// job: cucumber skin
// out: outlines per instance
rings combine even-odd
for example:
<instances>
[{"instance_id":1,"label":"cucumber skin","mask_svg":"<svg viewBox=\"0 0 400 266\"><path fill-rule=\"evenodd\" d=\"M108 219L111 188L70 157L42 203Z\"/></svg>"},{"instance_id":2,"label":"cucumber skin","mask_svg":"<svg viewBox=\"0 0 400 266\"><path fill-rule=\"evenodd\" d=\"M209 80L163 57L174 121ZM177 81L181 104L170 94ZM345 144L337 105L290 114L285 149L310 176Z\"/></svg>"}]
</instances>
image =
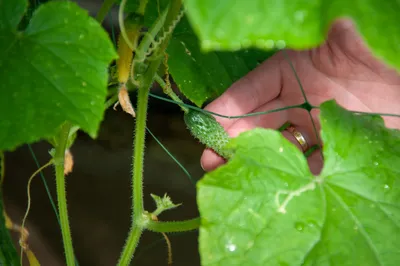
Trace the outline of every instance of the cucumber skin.
<instances>
[{"instance_id":1,"label":"cucumber skin","mask_svg":"<svg viewBox=\"0 0 400 266\"><path fill-rule=\"evenodd\" d=\"M213 149L217 154L226 159L228 159L233 155L232 151L226 149L225 146L229 142L230 138L225 130L216 120L212 115L196 110L191 109L186 113L184 115L184 120L188 128L194 137L207 147Z\"/></svg>"}]
</instances>

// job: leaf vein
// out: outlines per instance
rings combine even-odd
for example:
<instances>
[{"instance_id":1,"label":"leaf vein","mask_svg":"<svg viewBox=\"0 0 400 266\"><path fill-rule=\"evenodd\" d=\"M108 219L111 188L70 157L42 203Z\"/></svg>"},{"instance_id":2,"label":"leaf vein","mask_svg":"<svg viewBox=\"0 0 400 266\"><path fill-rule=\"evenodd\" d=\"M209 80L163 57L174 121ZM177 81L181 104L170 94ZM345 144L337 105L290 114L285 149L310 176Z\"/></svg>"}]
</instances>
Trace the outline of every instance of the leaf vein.
<instances>
[{"instance_id":1,"label":"leaf vein","mask_svg":"<svg viewBox=\"0 0 400 266\"><path fill-rule=\"evenodd\" d=\"M325 186L337 201L342 207L350 216L352 219L357 225L361 234L364 236L364 239L374 255L374 256L379 264L379 265L383 265L383 264L379 256L378 252L376 248L373 244L371 239L365 230L363 225L362 224L355 215L350 209L349 207L337 193L328 185Z\"/></svg>"}]
</instances>

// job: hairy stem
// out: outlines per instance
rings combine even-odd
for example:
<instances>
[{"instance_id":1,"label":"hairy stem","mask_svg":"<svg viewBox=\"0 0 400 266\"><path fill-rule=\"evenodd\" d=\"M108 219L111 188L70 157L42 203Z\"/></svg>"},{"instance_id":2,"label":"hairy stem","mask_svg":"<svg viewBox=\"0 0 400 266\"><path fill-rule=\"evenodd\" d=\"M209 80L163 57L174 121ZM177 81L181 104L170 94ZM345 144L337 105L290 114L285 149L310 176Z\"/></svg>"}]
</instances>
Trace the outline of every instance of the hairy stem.
<instances>
[{"instance_id":1,"label":"hairy stem","mask_svg":"<svg viewBox=\"0 0 400 266\"><path fill-rule=\"evenodd\" d=\"M64 173L64 160L66 147L69 134L71 127L69 123L65 123L62 127L57 140L57 144L55 148L54 160L56 175L56 187L58 204L60 221L65 254L67 266L71 266L75 265L74 255L70 230L67 207L66 198L66 191Z\"/></svg>"},{"instance_id":2,"label":"hairy stem","mask_svg":"<svg viewBox=\"0 0 400 266\"><path fill-rule=\"evenodd\" d=\"M109 98L105 103L105 110L109 108L110 107L115 104L115 103L118 99L118 93L116 93L116 94Z\"/></svg>"},{"instance_id":3,"label":"hairy stem","mask_svg":"<svg viewBox=\"0 0 400 266\"><path fill-rule=\"evenodd\" d=\"M100 23L102 23L111 8L116 1L117 0L104 0L104 1L98 12L96 16L96 20Z\"/></svg>"},{"instance_id":4,"label":"hairy stem","mask_svg":"<svg viewBox=\"0 0 400 266\"><path fill-rule=\"evenodd\" d=\"M138 96L136 128L134 145L133 168L133 178L132 182L133 196L133 213L134 219L141 215L143 212L143 191L142 187L143 171L144 153L145 131L146 125L147 109L149 89L149 85L145 83L145 86L139 89Z\"/></svg>"},{"instance_id":5,"label":"hairy stem","mask_svg":"<svg viewBox=\"0 0 400 266\"><path fill-rule=\"evenodd\" d=\"M168 95L171 99L178 103L183 104L183 102L175 93L170 86L167 86L167 85L163 79L157 74L155 76L155 80L160 86L163 90L164 93ZM181 109L185 112L188 112L189 109L183 105L180 105Z\"/></svg>"},{"instance_id":6,"label":"hairy stem","mask_svg":"<svg viewBox=\"0 0 400 266\"><path fill-rule=\"evenodd\" d=\"M149 91L154 79L154 77L161 63L161 59L152 61L142 79L139 80L138 99L135 129L135 134L134 147L132 185L133 197L132 220L132 225L127 240L126 244L122 252L118 265L129 265L139 241L141 233L146 228L146 221L143 220L145 216L143 206L143 168L144 156L147 109ZM168 13L166 23L163 28L168 30L168 26L173 23L174 19L180 10L181 4L181 0L174 0ZM168 44L169 38L166 38L162 43L160 47L163 53Z\"/></svg>"},{"instance_id":7,"label":"hairy stem","mask_svg":"<svg viewBox=\"0 0 400 266\"><path fill-rule=\"evenodd\" d=\"M133 163L132 188L133 193L132 224L126 243L121 255L118 265L129 265L129 263L132 258L138 243L142 230L144 229L142 223L144 210L143 207L143 169L145 141L146 120L147 114L147 109L149 90L153 80L153 78L158 66L153 64L149 69L149 73L146 73L145 78L143 82L138 90L138 100L136 118L135 133Z\"/></svg>"},{"instance_id":8,"label":"hairy stem","mask_svg":"<svg viewBox=\"0 0 400 266\"><path fill-rule=\"evenodd\" d=\"M161 232L165 233L172 232L177 232L190 231L198 229L200 225L200 217L192 219L183 221L164 222L158 221L150 221L146 224L146 228L151 231L156 232Z\"/></svg>"},{"instance_id":9,"label":"hairy stem","mask_svg":"<svg viewBox=\"0 0 400 266\"><path fill-rule=\"evenodd\" d=\"M134 224L131 228L127 241L122 254L119 260L118 265L119 266L124 266L129 265L132 258L135 250L139 242L140 237L142 233L143 229L135 225Z\"/></svg>"}]
</instances>

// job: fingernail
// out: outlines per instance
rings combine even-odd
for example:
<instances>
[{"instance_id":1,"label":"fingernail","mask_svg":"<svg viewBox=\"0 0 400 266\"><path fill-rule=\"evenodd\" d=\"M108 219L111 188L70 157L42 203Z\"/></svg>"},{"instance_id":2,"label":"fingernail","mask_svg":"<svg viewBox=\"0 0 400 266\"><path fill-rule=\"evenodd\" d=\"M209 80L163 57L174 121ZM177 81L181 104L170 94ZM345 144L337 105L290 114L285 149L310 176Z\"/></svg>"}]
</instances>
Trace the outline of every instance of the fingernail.
<instances>
[{"instance_id":1,"label":"fingernail","mask_svg":"<svg viewBox=\"0 0 400 266\"><path fill-rule=\"evenodd\" d=\"M200 160L201 169L202 167L203 171L205 171L204 167L201 161Z\"/></svg>"}]
</instances>

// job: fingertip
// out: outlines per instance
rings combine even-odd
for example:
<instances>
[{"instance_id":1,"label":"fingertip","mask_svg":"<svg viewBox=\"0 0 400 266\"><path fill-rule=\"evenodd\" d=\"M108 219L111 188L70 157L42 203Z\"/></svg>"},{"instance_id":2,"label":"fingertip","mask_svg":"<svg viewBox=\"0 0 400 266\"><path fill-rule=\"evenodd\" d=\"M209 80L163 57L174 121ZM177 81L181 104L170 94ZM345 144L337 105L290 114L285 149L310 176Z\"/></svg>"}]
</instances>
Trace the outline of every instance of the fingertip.
<instances>
[{"instance_id":1,"label":"fingertip","mask_svg":"<svg viewBox=\"0 0 400 266\"><path fill-rule=\"evenodd\" d=\"M334 21L332 26L335 27L337 27L343 29L350 29L354 28L355 25L353 21L349 18L345 17L341 18L340 18Z\"/></svg>"},{"instance_id":2,"label":"fingertip","mask_svg":"<svg viewBox=\"0 0 400 266\"><path fill-rule=\"evenodd\" d=\"M317 175L319 175L322 170L323 166L323 160L321 154L322 153L318 150L316 150L307 158L311 173L316 176Z\"/></svg>"},{"instance_id":3,"label":"fingertip","mask_svg":"<svg viewBox=\"0 0 400 266\"><path fill-rule=\"evenodd\" d=\"M203 170L207 172L211 171L215 169L224 163L225 163L224 159L223 159L219 156L213 151L209 149L205 149L201 157L200 163Z\"/></svg>"}]
</instances>

